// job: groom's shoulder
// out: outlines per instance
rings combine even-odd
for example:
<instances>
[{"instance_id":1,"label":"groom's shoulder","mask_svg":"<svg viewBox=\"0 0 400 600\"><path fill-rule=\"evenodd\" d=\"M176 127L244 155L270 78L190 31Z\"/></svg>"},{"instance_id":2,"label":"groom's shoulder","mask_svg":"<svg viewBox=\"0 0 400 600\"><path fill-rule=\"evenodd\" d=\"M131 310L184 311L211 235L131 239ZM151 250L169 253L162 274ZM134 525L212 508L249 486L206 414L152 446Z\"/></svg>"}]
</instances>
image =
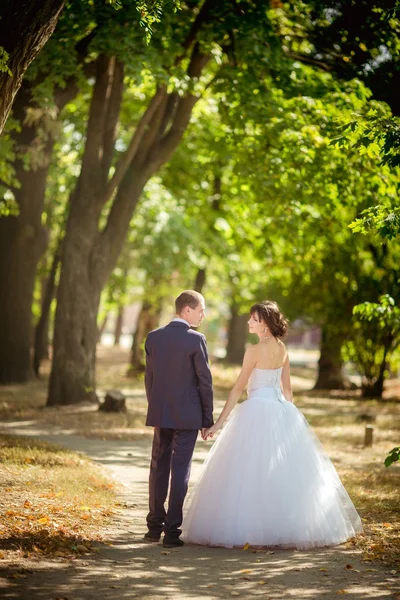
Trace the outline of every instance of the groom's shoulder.
<instances>
[{"instance_id":1,"label":"groom's shoulder","mask_svg":"<svg viewBox=\"0 0 400 600\"><path fill-rule=\"evenodd\" d=\"M158 337L159 335L163 335L165 333L166 327L167 326L163 326L155 329L149 332L147 336L147 340Z\"/></svg>"},{"instance_id":2,"label":"groom's shoulder","mask_svg":"<svg viewBox=\"0 0 400 600\"><path fill-rule=\"evenodd\" d=\"M202 339L205 343L206 339L206 338L204 334L193 329L188 328L190 329L187 330L187 334L194 337L192 338L198 342L200 342Z\"/></svg>"}]
</instances>

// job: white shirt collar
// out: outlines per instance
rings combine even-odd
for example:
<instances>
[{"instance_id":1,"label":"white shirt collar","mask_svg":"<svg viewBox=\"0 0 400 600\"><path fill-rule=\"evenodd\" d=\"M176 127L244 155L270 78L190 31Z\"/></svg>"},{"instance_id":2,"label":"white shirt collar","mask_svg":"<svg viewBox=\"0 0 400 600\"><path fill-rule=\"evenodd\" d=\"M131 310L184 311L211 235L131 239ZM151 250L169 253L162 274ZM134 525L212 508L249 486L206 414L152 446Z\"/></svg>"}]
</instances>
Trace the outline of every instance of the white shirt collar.
<instances>
[{"instance_id":1,"label":"white shirt collar","mask_svg":"<svg viewBox=\"0 0 400 600\"><path fill-rule=\"evenodd\" d=\"M189 326L190 328L190 326L189 322L181 318L177 317L176 316L173 320L173 321L180 322L181 322Z\"/></svg>"}]
</instances>

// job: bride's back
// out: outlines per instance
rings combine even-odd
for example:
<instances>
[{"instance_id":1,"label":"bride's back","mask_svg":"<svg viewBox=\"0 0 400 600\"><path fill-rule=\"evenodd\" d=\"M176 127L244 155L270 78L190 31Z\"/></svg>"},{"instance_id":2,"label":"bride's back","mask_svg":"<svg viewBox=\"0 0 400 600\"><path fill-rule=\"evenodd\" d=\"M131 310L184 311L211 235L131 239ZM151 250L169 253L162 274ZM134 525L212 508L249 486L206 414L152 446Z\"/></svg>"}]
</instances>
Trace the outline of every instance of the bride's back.
<instances>
[{"instance_id":1,"label":"bride's back","mask_svg":"<svg viewBox=\"0 0 400 600\"><path fill-rule=\"evenodd\" d=\"M285 346L281 340L272 337L270 339L262 341L255 345L256 355L256 363L255 368L264 369L276 369L282 367L285 361L287 353Z\"/></svg>"}]
</instances>

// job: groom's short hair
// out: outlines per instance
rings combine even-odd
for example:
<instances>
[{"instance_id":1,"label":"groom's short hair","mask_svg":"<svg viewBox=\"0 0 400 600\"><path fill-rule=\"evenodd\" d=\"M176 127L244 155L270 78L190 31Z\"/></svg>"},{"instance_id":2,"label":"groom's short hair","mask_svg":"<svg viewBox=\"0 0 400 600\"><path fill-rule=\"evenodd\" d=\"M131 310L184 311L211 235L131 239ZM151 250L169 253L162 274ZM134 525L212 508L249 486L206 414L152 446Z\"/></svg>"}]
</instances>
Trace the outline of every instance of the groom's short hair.
<instances>
[{"instance_id":1,"label":"groom's short hair","mask_svg":"<svg viewBox=\"0 0 400 600\"><path fill-rule=\"evenodd\" d=\"M188 306L193 309L197 308L197 307L203 299L203 296L198 292L194 290L185 290L179 294L179 296L175 299L175 303L176 313L180 314L186 306Z\"/></svg>"}]
</instances>

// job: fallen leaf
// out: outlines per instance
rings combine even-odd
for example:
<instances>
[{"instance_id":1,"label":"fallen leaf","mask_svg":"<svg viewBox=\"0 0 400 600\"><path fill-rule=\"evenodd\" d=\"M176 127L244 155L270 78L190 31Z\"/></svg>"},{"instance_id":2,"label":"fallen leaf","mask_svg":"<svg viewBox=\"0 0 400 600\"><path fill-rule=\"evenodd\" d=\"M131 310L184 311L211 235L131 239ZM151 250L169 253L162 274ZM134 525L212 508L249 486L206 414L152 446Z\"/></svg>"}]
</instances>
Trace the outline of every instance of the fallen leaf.
<instances>
[{"instance_id":1,"label":"fallen leaf","mask_svg":"<svg viewBox=\"0 0 400 600\"><path fill-rule=\"evenodd\" d=\"M232 596L238 596L240 595L239 592L233 591L231 591L230 594Z\"/></svg>"},{"instance_id":2,"label":"fallen leaf","mask_svg":"<svg viewBox=\"0 0 400 600\"><path fill-rule=\"evenodd\" d=\"M261 580L257 583L260 585L265 585L267 582L265 580Z\"/></svg>"},{"instance_id":3,"label":"fallen leaf","mask_svg":"<svg viewBox=\"0 0 400 600\"><path fill-rule=\"evenodd\" d=\"M250 546L250 545L251 544L247 543L243 546L242 550L248 550Z\"/></svg>"},{"instance_id":4,"label":"fallen leaf","mask_svg":"<svg viewBox=\"0 0 400 600\"><path fill-rule=\"evenodd\" d=\"M161 551L160 554L163 555L168 555L171 553L168 551Z\"/></svg>"},{"instance_id":5,"label":"fallen leaf","mask_svg":"<svg viewBox=\"0 0 400 600\"><path fill-rule=\"evenodd\" d=\"M44 516L46 517L43 517L37 520L37 523L43 524L51 522L50 521L50 520L48 516Z\"/></svg>"},{"instance_id":6,"label":"fallen leaf","mask_svg":"<svg viewBox=\"0 0 400 600\"><path fill-rule=\"evenodd\" d=\"M324 568L320 568L319 571L328 572L328 569Z\"/></svg>"},{"instance_id":7,"label":"fallen leaf","mask_svg":"<svg viewBox=\"0 0 400 600\"><path fill-rule=\"evenodd\" d=\"M245 574L247 573L251 573L253 571L250 569L244 569L239 572Z\"/></svg>"},{"instance_id":8,"label":"fallen leaf","mask_svg":"<svg viewBox=\"0 0 400 600\"><path fill-rule=\"evenodd\" d=\"M351 570L354 568L351 564L346 564L345 567L346 569Z\"/></svg>"},{"instance_id":9,"label":"fallen leaf","mask_svg":"<svg viewBox=\"0 0 400 600\"><path fill-rule=\"evenodd\" d=\"M340 589L342 590L338 590L336 593L340 595L348 594L348 591L344 589Z\"/></svg>"}]
</instances>

